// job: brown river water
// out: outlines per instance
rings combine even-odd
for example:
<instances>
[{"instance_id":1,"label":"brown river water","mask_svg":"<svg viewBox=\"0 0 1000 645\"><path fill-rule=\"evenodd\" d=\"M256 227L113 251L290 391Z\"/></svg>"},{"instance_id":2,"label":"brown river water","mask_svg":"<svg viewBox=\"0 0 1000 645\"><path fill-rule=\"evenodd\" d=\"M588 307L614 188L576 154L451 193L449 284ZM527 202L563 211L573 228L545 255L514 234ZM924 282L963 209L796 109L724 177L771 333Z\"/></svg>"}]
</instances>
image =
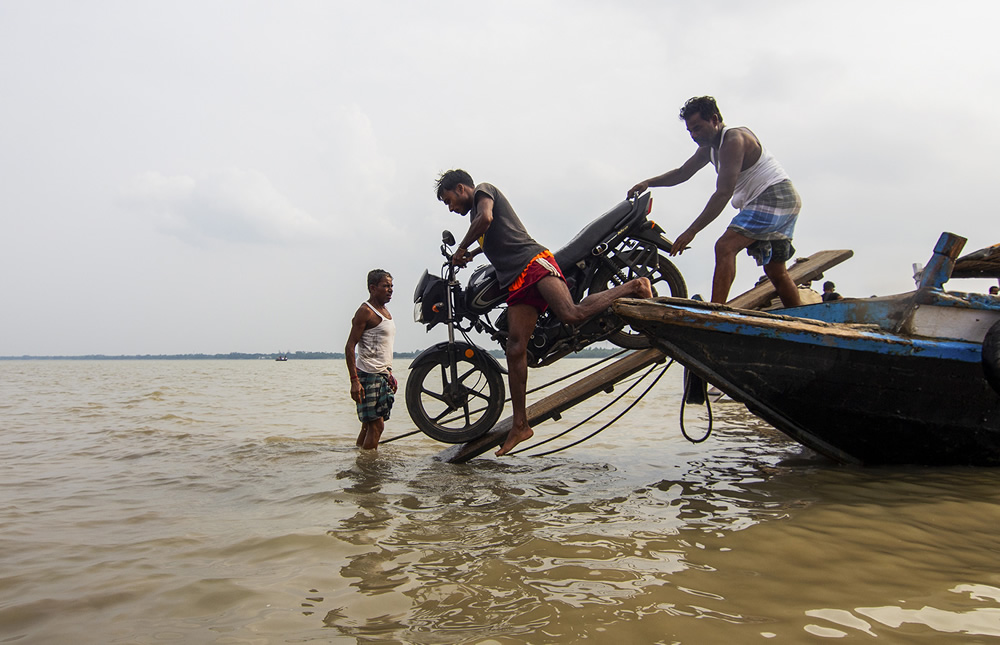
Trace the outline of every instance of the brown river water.
<instances>
[{"instance_id":1,"label":"brown river water","mask_svg":"<svg viewBox=\"0 0 1000 645\"><path fill-rule=\"evenodd\" d=\"M622 419L585 443L549 456L484 457L459 466L433 459L446 446L417 434L363 454L353 446L359 430L342 361L0 361L0 643L477 643L812 643L816 642L991 643L1000 640L1000 469L851 469L830 464L788 440L732 401L713 405L714 431L705 443L688 443L679 429L679 370L676 366ZM536 437L541 440L599 410L612 396L603 396L567 413L561 422L538 425ZM585 365L582 360L566 360L554 367L530 373L530 386ZM545 449L577 440L599 428L620 408L613 408ZM385 437L413 430L400 394ZM707 428L706 408L686 408L685 425L695 437ZM406 360L396 370L405 384Z\"/></svg>"}]
</instances>

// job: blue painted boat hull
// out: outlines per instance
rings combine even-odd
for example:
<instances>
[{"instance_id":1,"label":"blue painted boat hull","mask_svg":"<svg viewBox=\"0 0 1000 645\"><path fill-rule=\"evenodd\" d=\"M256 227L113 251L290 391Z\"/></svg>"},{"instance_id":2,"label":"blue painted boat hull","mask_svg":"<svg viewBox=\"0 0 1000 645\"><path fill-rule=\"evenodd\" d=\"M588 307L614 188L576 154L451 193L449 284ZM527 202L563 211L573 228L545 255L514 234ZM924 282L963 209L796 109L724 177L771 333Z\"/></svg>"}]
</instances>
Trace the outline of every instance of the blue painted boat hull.
<instances>
[{"instance_id":1,"label":"blue painted boat hull","mask_svg":"<svg viewBox=\"0 0 1000 645\"><path fill-rule=\"evenodd\" d=\"M981 355L982 343L968 340L921 338L889 332L876 326L833 323L730 309L706 303L668 299L647 301L619 299L614 310L652 338L655 345L787 435L822 454L843 463L871 465L906 464L1000 466L1000 398L984 377Z\"/></svg>"}]
</instances>

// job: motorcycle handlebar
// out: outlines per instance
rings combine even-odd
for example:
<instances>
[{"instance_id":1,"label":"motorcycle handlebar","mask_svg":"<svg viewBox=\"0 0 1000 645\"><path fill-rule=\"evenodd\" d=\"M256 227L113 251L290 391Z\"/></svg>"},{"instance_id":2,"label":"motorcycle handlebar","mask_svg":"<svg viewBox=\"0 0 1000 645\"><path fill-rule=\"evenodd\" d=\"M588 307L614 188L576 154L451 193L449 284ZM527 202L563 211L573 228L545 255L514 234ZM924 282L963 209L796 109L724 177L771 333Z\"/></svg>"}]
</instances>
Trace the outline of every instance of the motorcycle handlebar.
<instances>
[{"instance_id":1,"label":"motorcycle handlebar","mask_svg":"<svg viewBox=\"0 0 1000 645\"><path fill-rule=\"evenodd\" d=\"M449 275L449 278L452 278L464 267L453 264L454 253L449 253L449 250L446 245L441 245L441 252L446 261L442 264L442 269L448 271Z\"/></svg>"},{"instance_id":2,"label":"motorcycle handlebar","mask_svg":"<svg viewBox=\"0 0 1000 645\"><path fill-rule=\"evenodd\" d=\"M444 267L453 266L456 272L461 269L466 267L472 256L467 253L464 259L464 264L460 265L453 264L454 255L456 254L450 252L450 247L446 244L442 244L440 248L442 255L445 259Z\"/></svg>"}]
</instances>

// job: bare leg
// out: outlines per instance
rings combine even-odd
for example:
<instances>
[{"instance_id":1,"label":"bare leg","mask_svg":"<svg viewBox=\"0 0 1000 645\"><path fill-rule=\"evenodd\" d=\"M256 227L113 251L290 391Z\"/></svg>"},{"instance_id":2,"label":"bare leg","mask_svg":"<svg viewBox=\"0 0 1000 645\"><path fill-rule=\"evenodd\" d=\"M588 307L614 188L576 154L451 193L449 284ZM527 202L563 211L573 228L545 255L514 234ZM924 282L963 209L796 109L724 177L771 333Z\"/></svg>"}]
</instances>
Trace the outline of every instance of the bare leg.
<instances>
[{"instance_id":1,"label":"bare leg","mask_svg":"<svg viewBox=\"0 0 1000 645\"><path fill-rule=\"evenodd\" d=\"M527 343L537 323L538 313L531 305L512 305L507 311L509 330L506 352L508 367L508 376L513 414L512 427L502 447L496 453L497 457L505 455L519 443L534 435L526 419ZM547 276L537 283L538 290L560 320L568 324L579 324L607 309L615 299L628 296L647 298L652 296L651 284L647 278L638 278L609 290L590 295L578 304L574 304L565 281L555 276Z\"/></svg>"},{"instance_id":2,"label":"bare leg","mask_svg":"<svg viewBox=\"0 0 1000 645\"><path fill-rule=\"evenodd\" d=\"M361 430L356 443L357 447L362 447L364 443L365 438L368 432L368 422L362 422L361 426Z\"/></svg>"},{"instance_id":3,"label":"bare leg","mask_svg":"<svg viewBox=\"0 0 1000 645\"><path fill-rule=\"evenodd\" d=\"M608 309L615 300L622 297L652 298L651 283L646 277L638 278L608 290L589 295L578 304L574 304L565 281L555 276L548 276L537 282L538 290L561 322L568 324L579 324Z\"/></svg>"},{"instance_id":4,"label":"bare leg","mask_svg":"<svg viewBox=\"0 0 1000 645\"><path fill-rule=\"evenodd\" d=\"M519 304L508 307L507 314L509 333L506 350L508 370L508 379L511 397L512 411L512 427L502 447L495 452L496 456L504 456L519 443L533 436L533 431L527 422L526 411L527 361L526 357L527 344L537 322L538 314L532 305Z\"/></svg>"},{"instance_id":5,"label":"bare leg","mask_svg":"<svg viewBox=\"0 0 1000 645\"><path fill-rule=\"evenodd\" d=\"M728 299L728 295L736 276L736 257L739 252L752 244L754 240L731 230L727 230L716 243L715 248L716 259L714 275L713 274L712 302L724 304Z\"/></svg>"},{"instance_id":6,"label":"bare leg","mask_svg":"<svg viewBox=\"0 0 1000 645\"><path fill-rule=\"evenodd\" d=\"M368 427L362 447L364 449L377 449L380 438L384 428L384 421L381 417L367 423Z\"/></svg>"},{"instance_id":7,"label":"bare leg","mask_svg":"<svg viewBox=\"0 0 1000 645\"><path fill-rule=\"evenodd\" d=\"M795 307L800 305L801 301L798 289L787 270L785 262L774 262L772 261L764 266L765 273L773 284L784 307Z\"/></svg>"}]
</instances>

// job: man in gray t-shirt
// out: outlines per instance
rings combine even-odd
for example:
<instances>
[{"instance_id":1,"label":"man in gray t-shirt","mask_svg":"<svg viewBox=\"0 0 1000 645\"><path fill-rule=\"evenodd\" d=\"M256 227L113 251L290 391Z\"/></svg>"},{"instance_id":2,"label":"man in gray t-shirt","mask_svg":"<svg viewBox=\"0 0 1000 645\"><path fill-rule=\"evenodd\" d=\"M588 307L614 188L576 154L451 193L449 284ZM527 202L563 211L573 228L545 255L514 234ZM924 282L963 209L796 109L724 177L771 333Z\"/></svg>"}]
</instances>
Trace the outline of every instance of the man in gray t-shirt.
<instances>
[{"instance_id":1,"label":"man in gray t-shirt","mask_svg":"<svg viewBox=\"0 0 1000 645\"><path fill-rule=\"evenodd\" d=\"M528 233L507 199L499 189L488 183L481 183L474 187L474 202L484 197L492 200L492 221L487 231L480 237L480 247L496 270L501 287L509 288L521 274L534 257L546 250L544 246L535 241Z\"/></svg>"},{"instance_id":2,"label":"man in gray t-shirt","mask_svg":"<svg viewBox=\"0 0 1000 645\"><path fill-rule=\"evenodd\" d=\"M469 228L455 252L451 262L458 266L466 266L472 257L483 251L496 270L501 286L509 290L507 316L509 331L506 352L513 417L512 428L496 456L507 454L514 446L534 435L526 418L527 344L537 323L538 316L549 307L563 323L571 325L579 324L607 309L616 298L630 296L642 298L653 297L648 278L639 278L605 291L590 295L577 304L573 300L561 271L551 253L531 237L506 198L495 186L487 183L476 185L468 173L457 169L444 172L437 180L437 196L451 211L463 216L473 214ZM477 241L480 247L470 252L469 246Z\"/></svg>"}]
</instances>

